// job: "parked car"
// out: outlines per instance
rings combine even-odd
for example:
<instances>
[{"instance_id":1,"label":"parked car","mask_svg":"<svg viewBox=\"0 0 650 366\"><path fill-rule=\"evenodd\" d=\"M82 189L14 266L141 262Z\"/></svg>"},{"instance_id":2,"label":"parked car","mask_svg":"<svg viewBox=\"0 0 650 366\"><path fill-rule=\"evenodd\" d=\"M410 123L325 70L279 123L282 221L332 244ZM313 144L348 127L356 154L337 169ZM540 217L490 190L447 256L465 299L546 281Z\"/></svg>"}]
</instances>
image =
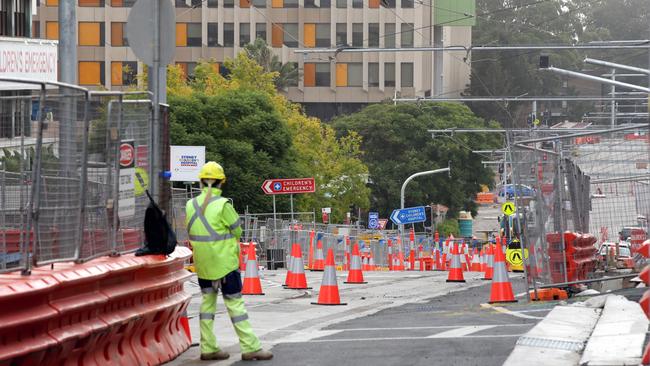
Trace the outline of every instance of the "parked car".
<instances>
[{"instance_id":1,"label":"parked car","mask_svg":"<svg viewBox=\"0 0 650 366\"><path fill-rule=\"evenodd\" d=\"M515 195L515 191L518 196L523 197L531 197L535 195L535 189L529 186L519 184L515 190L515 185L509 184L500 189L499 194L500 198L505 196L508 199L512 199Z\"/></svg>"},{"instance_id":2,"label":"parked car","mask_svg":"<svg viewBox=\"0 0 650 366\"><path fill-rule=\"evenodd\" d=\"M610 242L606 242L601 245L598 251L598 258L601 263L606 263L608 253L610 253L613 249L615 257L616 263L616 268L623 269L627 268L632 269L634 268L634 261L631 250L630 243L624 241L618 242L618 256L616 256L616 243Z\"/></svg>"}]
</instances>

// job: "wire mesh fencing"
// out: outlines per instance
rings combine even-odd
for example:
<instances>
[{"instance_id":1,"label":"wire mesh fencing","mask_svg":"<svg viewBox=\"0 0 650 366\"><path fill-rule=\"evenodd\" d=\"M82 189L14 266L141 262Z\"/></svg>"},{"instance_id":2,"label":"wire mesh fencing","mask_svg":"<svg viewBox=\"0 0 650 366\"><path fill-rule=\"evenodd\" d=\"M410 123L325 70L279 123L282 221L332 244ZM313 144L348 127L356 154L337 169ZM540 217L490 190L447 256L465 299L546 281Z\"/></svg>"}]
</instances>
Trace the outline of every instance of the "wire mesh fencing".
<instances>
[{"instance_id":1,"label":"wire mesh fencing","mask_svg":"<svg viewBox=\"0 0 650 366\"><path fill-rule=\"evenodd\" d=\"M0 183L2 190L0 198L0 271L22 270L29 273L31 266L70 260L81 261L102 255L124 253L140 247L144 243L143 218L148 200L144 194L151 171L151 123L152 106L146 95L104 92L91 92L82 88L56 83L44 83L28 80L0 79L0 82L13 82L21 91L0 98Z\"/></svg>"},{"instance_id":2,"label":"wire mesh fencing","mask_svg":"<svg viewBox=\"0 0 650 366\"><path fill-rule=\"evenodd\" d=\"M514 141L535 141L524 144L511 143L509 151L508 168L503 172L502 181L517 207L517 213L504 221L502 228L509 244L515 238L521 240L525 267L531 288L584 280L595 275L596 270L602 263L599 248L616 243L626 247L632 252L647 239L647 218L650 213L650 197L649 150L646 126L632 126L629 131L618 131L599 130L590 135L590 128L586 128L578 136L564 135L559 130L556 137L549 138L532 130L526 135L513 136Z\"/></svg>"}]
</instances>

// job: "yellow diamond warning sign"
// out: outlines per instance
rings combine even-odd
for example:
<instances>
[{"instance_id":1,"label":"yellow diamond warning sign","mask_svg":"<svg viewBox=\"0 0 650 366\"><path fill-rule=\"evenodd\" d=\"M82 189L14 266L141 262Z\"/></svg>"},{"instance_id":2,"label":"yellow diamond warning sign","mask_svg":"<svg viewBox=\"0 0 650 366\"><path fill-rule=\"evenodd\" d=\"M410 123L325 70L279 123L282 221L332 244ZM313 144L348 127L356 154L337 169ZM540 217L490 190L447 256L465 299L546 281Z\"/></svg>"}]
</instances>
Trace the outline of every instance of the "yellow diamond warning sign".
<instances>
[{"instance_id":1,"label":"yellow diamond warning sign","mask_svg":"<svg viewBox=\"0 0 650 366\"><path fill-rule=\"evenodd\" d=\"M506 258L507 262L511 264L513 270L516 270L520 268L514 268L517 267L521 267L521 270L523 270L523 265L524 261L522 257L522 253L521 249L507 249L506 252ZM524 254L527 259L528 257L528 250L524 248Z\"/></svg>"},{"instance_id":2,"label":"yellow diamond warning sign","mask_svg":"<svg viewBox=\"0 0 650 366\"><path fill-rule=\"evenodd\" d=\"M502 211L505 215L510 216L512 215L516 212L516 208L513 202L505 202L502 206Z\"/></svg>"}]
</instances>

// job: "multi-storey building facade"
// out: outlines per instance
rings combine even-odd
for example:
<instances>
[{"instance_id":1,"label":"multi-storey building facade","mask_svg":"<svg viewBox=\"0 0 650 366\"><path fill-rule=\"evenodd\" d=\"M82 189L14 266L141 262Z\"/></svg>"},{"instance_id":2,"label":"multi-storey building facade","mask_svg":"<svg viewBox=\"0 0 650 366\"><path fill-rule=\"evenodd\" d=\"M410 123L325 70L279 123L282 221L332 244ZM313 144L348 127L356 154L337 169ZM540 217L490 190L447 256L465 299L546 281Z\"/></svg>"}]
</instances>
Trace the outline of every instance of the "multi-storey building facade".
<instances>
[{"instance_id":1,"label":"multi-storey building facade","mask_svg":"<svg viewBox=\"0 0 650 366\"><path fill-rule=\"evenodd\" d=\"M303 103L312 114L327 118L334 114L357 109L363 105L391 98L397 94L404 96L430 96L436 82L443 83L437 90L446 95L458 95L469 81L469 67L463 60L466 55L443 54L442 78L431 78L435 71L432 52L396 52L348 53L296 54L295 49L346 46L364 48L408 48L433 45L434 31L442 32L442 45L471 45L471 25L462 22L454 26L435 26L438 18L438 2L454 3L448 0L176 0L176 49L175 62L191 75L198 59L213 60L220 64L224 59L234 57L244 46L258 38L264 39L282 61L296 63L301 73L300 81L284 90L292 101ZM128 44L126 33L127 16L135 0L77 0L79 84L86 86L101 85L110 89L121 89L134 81L134 75L143 69ZM34 36L52 39L58 39L57 0L41 0ZM446 9L449 15L457 17L458 9Z\"/></svg>"}]
</instances>

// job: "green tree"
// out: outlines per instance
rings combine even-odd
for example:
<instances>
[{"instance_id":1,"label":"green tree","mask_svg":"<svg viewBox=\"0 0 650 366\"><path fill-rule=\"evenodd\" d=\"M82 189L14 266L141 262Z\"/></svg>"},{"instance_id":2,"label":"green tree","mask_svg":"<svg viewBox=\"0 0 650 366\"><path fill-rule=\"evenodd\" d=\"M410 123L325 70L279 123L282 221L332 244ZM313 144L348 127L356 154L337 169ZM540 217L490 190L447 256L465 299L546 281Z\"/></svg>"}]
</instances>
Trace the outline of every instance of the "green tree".
<instances>
[{"instance_id":1,"label":"green tree","mask_svg":"<svg viewBox=\"0 0 650 366\"><path fill-rule=\"evenodd\" d=\"M257 38L253 43L249 43L244 47L249 58L253 60L262 67L265 72L270 73L276 73L274 80L275 87L279 90L285 89L289 86L298 84L300 76L299 71L296 65L292 63L282 63L277 55L273 54L272 50L263 39Z\"/></svg>"},{"instance_id":2,"label":"green tree","mask_svg":"<svg viewBox=\"0 0 650 366\"><path fill-rule=\"evenodd\" d=\"M361 149L363 153L362 158L369 170L369 186L372 192L371 197L370 208L379 212L386 217L394 209L399 207L401 185L407 177L416 172L446 167L450 162L451 166L451 179L446 173L415 179L409 184L405 198L406 206L423 205L434 203L444 204L450 208L448 215L452 217L461 210L468 210L476 214L476 205L473 200L474 194L480 191L480 184L492 185L492 172L482 166L479 158L470 151L474 149L484 149L500 146L501 140L494 140L494 135L472 134L455 135L451 137L439 136L432 138L428 130L456 127L472 128L494 126L477 117L464 105L445 103L426 103L421 105L409 104L381 104L369 106L357 113L334 120L333 124L339 136L353 136L354 132L362 137Z\"/></svg>"}]
</instances>

